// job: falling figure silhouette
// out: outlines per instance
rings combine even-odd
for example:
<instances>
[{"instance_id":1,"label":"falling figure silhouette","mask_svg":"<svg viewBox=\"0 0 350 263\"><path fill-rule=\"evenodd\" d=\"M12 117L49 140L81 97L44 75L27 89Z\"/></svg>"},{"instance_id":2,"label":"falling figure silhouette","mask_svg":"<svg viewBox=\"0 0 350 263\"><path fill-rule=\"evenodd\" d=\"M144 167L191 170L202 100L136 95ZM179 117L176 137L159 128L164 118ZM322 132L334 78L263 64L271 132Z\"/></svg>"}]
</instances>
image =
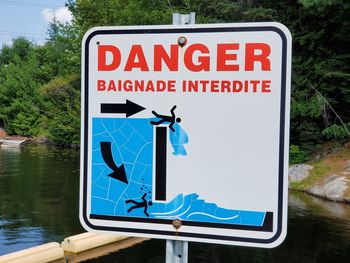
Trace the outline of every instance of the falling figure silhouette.
<instances>
[{"instance_id":1,"label":"falling figure silhouette","mask_svg":"<svg viewBox=\"0 0 350 263\"><path fill-rule=\"evenodd\" d=\"M125 201L126 204L131 203L135 205L133 206L132 206L126 211L129 213L133 210L139 208L144 208L144 213L148 218L149 216L149 215L147 211L148 206L151 206L152 204L152 202L150 201L147 202L146 198L145 198L147 194L145 192L144 195L140 198L144 201L138 202L137 201L130 199Z\"/></svg>"},{"instance_id":2,"label":"falling figure silhouette","mask_svg":"<svg viewBox=\"0 0 350 263\"><path fill-rule=\"evenodd\" d=\"M174 111L175 110L177 106L175 104L171 110L170 109L171 115L172 116L162 115L158 114L157 112L153 111L152 112L157 118L161 118L160 119L159 121L153 121L149 122L153 125L157 125L156 126L165 122L169 122L170 123L169 127L174 133L175 131L175 129L173 127L176 121L177 123L181 122L181 118L176 118Z\"/></svg>"}]
</instances>

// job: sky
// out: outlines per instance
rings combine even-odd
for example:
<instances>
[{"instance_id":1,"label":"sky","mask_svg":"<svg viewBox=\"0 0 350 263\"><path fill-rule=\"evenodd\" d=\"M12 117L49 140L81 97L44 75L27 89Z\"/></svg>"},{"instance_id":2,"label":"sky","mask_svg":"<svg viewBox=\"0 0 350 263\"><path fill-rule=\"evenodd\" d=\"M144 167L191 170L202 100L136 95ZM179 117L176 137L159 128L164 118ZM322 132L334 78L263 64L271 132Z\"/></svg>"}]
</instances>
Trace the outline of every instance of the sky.
<instances>
[{"instance_id":1,"label":"sky","mask_svg":"<svg viewBox=\"0 0 350 263\"><path fill-rule=\"evenodd\" d=\"M59 22L70 22L72 18L71 14L65 6L65 0L0 0L0 48L5 44L11 44L12 39L21 36L23 36L32 41L38 44L43 44L48 36L47 33L49 22L53 20L54 15Z\"/></svg>"}]
</instances>

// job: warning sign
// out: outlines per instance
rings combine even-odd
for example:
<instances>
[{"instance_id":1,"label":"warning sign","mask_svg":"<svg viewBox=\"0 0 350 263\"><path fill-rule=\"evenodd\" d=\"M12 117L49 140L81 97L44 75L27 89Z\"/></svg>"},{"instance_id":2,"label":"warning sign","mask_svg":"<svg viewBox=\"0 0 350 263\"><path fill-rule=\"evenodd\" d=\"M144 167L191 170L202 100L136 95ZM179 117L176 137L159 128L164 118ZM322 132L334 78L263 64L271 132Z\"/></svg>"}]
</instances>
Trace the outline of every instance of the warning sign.
<instances>
[{"instance_id":1,"label":"warning sign","mask_svg":"<svg viewBox=\"0 0 350 263\"><path fill-rule=\"evenodd\" d=\"M85 228L94 231L105 231L127 235L205 242L266 247L273 247L282 242L286 233L287 207L287 175L288 161L291 39L289 31L282 25L277 23L229 24L178 26L111 27L95 28L87 32L83 40L82 127L81 201L80 218Z\"/></svg>"}]
</instances>

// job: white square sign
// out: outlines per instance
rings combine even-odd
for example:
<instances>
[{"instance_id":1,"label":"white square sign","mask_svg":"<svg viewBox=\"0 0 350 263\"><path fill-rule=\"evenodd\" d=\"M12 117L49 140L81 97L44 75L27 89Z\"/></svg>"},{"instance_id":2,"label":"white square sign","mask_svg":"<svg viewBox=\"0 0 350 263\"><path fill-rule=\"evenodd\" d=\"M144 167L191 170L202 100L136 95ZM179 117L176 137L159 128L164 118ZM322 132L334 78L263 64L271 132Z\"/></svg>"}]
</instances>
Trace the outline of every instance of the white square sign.
<instances>
[{"instance_id":1,"label":"white square sign","mask_svg":"<svg viewBox=\"0 0 350 263\"><path fill-rule=\"evenodd\" d=\"M287 28L279 23L245 23L241 24L218 24L175 26L99 27L89 30L83 39L82 66L82 103L81 184L80 219L86 230L110 232L125 235L261 247L274 247L281 243L286 235L287 203L291 54L291 37Z\"/></svg>"}]
</instances>

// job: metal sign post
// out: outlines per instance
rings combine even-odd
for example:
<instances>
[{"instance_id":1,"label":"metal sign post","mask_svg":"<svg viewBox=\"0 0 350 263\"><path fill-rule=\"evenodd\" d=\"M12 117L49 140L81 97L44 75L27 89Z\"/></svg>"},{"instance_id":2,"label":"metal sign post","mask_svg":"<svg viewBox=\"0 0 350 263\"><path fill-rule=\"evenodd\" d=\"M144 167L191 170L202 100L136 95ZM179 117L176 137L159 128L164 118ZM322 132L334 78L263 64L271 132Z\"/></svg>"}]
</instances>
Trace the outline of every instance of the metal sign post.
<instances>
[{"instance_id":1,"label":"metal sign post","mask_svg":"<svg viewBox=\"0 0 350 263\"><path fill-rule=\"evenodd\" d=\"M166 243L166 263L187 263L188 261L188 242L186 241L171 240L167 240Z\"/></svg>"},{"instance_id":2,"label":"metal sign post","mask_svg":"<svg viewBox=\"0 0 350 263\"><path fill-rule=\"evenodd\" d=\"M172 240L166 240L166 263L187 263L188 261L188 242L186 241ZM195 12L190 12L192 13L188 14L173 13L173 25L178 25L195 24Z\"/></svg>"}]
</instances>

